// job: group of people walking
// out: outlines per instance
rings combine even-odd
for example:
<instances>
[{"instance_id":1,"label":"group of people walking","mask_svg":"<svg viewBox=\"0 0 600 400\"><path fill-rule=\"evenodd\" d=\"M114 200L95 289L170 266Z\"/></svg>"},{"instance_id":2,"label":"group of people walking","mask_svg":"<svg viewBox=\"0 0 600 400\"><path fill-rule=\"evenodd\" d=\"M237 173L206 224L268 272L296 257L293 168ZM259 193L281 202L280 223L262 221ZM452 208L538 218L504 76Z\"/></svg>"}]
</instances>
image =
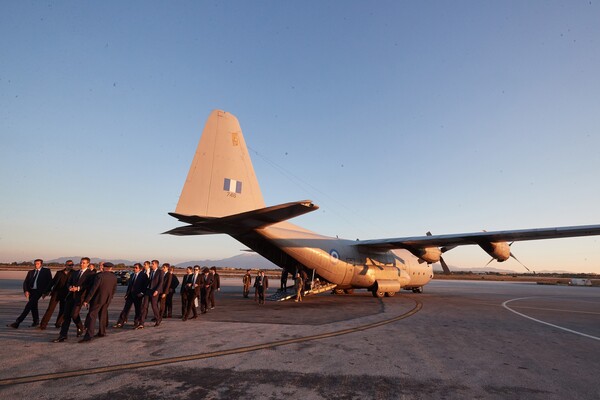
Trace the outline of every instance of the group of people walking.
<instances>
[{"instance_id":1,"label":"group of people walking","mask_svg":"<svg viewBox=\"0 0 600 400\"><path fill-rule=\"evenodd\" d=\"M254 297L254 301L260 305L264 304L266 291L267 291L269 286L268 278L263 270L258 270L255 278L253 287L255 291ZM247 298L249 297L250 287L252 283L252 277L248 269L242 279L243 285L243 297Z\"/></svg>"},{"instance_id":2,"label":"group of people walking","mask_svg":"<svg viewBox=\"0 0 600 400\"><path fill-rule=\"evenodd\" d=\"M31 326L42 330L46 328L58 303L59 311L54 327L60 328L60 334L53 342L65 342L72 321L75 325L77 330L77 336L83 336L81 342L90 341L95 332L96 318L100 321L99 328L97 336L104 336L106 326L108 322L108 307L116 291L117 281L116 277L112 271L113 264L109 262L99 264L98 271L87 256L81 259L79 269L75 271L73 261L69 260L65 263L65 267L52 277L51 271L43 266L43 260L39 259L34 261L34 269L28 272L23 283L23 289L27 302L23 311L15 321L7 326L17 329L31 311L33 322ZM39 299L51 296L46 312L40 322L38 305ZM82 308L88 308L88 312L84 323L80 315Z\"/></svg>"},{"instance_id":3,"label":"group of people walking","mask_svg":"<svg viewBox=\"0 0 600 400\"><path fill-rule=\"evenodd\" d=\"M255 290L254 301L258 302L258 304L264 304L266 292L268 288L268 278L263 271L258 271L254 281L254 285L253 286ZM295 302L301 302L303 298L304 287L307 277L305 270L298 270L294 276L294 287L296 294ZM250 288L252 284L252 277L248 269L242 279L243 285L243 297L249 298ZM283 269L281 277L281 285L279 290L283 292L287 291L288 270Z\"/></svg>"},{"instance_id":4,"label":"group of people walking","mask_svg":"<svg viewBox=\"0 0 600 400\"><path fill-rule=\"evenodd\" d=\"M64 268L57 271L53 278L50 269L44 267L41 259L35 260L33 269L28 272L23 282L23 291L27 301L23 311L9 327L18 329L30 312L33 320L32 326L45 331L57 306L59 310L54 326L61 329L59 335L53 342L59 343L67 340L72 322L76 328L77 337L82 337L79 342L89 342L94 337L104 337L109 324L108 317L108 308L116 292L117 286L117 278L113 271L114 265L109 262L101 262L97 269L88 257L82 257L76 270L72 260L66 261ZM181 298L181 321L198 318L199 314L204 314L215 308L215 295L220 289L220 277L215 267L188 266L181 282L175 273L175 267L167 263L161 265L157 259L134 264L124 296L125 303L113 328L122 328L128 323L130 311L134 308L133 329L142 329L146 327L150 307L153 314L151 321L155 327L161 326L163 318L173 318L173 298L178 287ZM243 296L248 299L251 285L254 287L254 301L260 305L264 304L269 282L264 271L258 271L253 283L249 269L243 277ZM296 301L302 301L302 295L304 280L301 273L295 273L295 283L297 294ZM47 309L40 321L38 305L39 300L50 295ZM81 315L83 309L89 309L84 320ZM96 334L96 323L98 319L98 330Z\"/></svg>"},{"instance_id":5,"label":"group of people walking","mask_svg":"<svg viewBox=\"0 0 600 400\"><path fill-rule=\"evenodd\" d=\"M112 272L114 265L109 262L100 263L97 270L88 257L82 257L77 270L72 260L67 261L64 268L52 276L50 269L44 267L41 259L34 260L34 269L28 272L23 282L23 291L27 301L24 311L9 326L17 330L30 312L34 321L30 326L45 330L58 304L59 312L54 326L61 329L59 335L53 342L58 343L67 341L71 323L75 324L77 337L82 337L79 342L89 342L94 337L104 337L109 324L108 317L108 308L116 292L117 286L117 276ZM171 318L173 314L173 297L180 282L174 271L175 267L165 262L159 269L159 260L152 260L134 264L134 271L130 276L125 294L125 304L113 328L121 328L127 323L132 306L134 307L133 328L144 329L150 307L153 314L152 321L155 327L160 326L163 318ZM188 274L184 277L180 292L186 309L182 309L183 321L191 314L193 319L197 317L195 301L197 296L201 298L203 313L215 308L215 292L220 290L220 279L215 267L204 268L201 281L198 272L200 267L188 267ZM46 312L40 321L38 304L40 299L51 296ZM84 321L81 314L83 309L89 309ZM96 323L98 319L98 331L96 334Z\"/></svg>"},{"instance_id":6,"label":"group of people walking","mask_svg":"<svg viewBox=\"0 0 600 400\"><path fill-rule=\"evenodd\" d=\"M206 267L201 268L198 264L194 267L186 267L186 274L183 278L183 283L180 291L181 297L181 302L182 320L194 319L198 318L198 304L200 307L200 313L204 314L215 308L215 293L220 290L220 277L214 266L210 268Z\"/></svg>"}]
</instances>

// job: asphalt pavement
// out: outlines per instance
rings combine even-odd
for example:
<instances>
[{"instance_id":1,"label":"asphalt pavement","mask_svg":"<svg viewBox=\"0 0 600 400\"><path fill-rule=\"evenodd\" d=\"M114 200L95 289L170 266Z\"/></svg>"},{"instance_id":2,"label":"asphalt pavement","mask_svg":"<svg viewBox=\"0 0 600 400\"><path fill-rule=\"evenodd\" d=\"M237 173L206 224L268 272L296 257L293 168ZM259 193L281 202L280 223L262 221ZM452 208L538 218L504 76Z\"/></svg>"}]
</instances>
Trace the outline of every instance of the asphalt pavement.
<instances>
[{"instance_id":1,"label":"asphalt pavement","mask_svg":"<svg viewBox=\"0 0 600 400\"><path fill-rule=\"evenodd\" d=\"M421 398L548 399L600 399L600 288L547 286L524 283L449 281L432 281L422 294L404 293L378 300L363 290L351 295L324 294L306 297L304 302L268 302L263 306L241 296L241 281L223 278L215 309L195 320L182 321L179 297L175 301L175 318L164 320L161 326L135 330L128 324L123 329L108 328L108 336L79 344L72 327L67 343L51 343L59 331L52 326L43 331L30 327L31 316L16 330L5 326L16 318L25 304L18 277L0 273L0 356L4 362L0 374L0 396L11 399L32 396L44 399L73 399L224 398L381 399ZM110 307L110 322L114 323L123 305L124 287L120 287ZM47 299L40 302L40 312L46 311Z\"/></svg>"}]
</instances>

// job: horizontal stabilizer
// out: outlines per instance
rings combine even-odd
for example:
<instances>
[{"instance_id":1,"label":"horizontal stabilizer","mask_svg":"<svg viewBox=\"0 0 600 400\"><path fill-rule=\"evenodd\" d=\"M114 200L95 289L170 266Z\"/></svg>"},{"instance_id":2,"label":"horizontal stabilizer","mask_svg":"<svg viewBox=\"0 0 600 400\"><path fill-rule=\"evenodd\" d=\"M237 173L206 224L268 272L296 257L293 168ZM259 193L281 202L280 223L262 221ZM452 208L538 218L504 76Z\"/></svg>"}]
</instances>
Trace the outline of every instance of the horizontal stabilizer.
<instances>
[{"instance_id":1,"label":"horizontal stabilizer","mask_svg":"<svg viewBox=\"0 0 600 400\"><path fill-rule=\"evenodd\" d=\"M204 217L193 215L186 215L175 213L168 213L172 216L183 222L189 223L190 225L179 227L163 233L167 234L178 235L180 236L224 233L232 235L238 234L261 228L299 216L318 209L318 207L309 200L282 204L241 213L217 218L213 217Z\"/></svg>"}]
</instances>

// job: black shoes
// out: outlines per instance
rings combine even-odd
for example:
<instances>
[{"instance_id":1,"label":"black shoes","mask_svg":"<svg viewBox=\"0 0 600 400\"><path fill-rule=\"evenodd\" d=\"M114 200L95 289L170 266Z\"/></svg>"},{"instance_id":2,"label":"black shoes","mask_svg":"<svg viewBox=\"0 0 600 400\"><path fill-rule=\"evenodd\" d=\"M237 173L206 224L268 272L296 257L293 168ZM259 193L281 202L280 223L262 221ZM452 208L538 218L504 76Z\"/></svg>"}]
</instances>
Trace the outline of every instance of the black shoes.
<instances>
[{"instance_id":1,"label":"black shoes","mask_svg":"<svg viewBox=\"0 0 600 400\"><path fill-rule=\"evenodd\" d=\"M90 336L85 335L79 342L79 343L83 343L90 342L92 340Z\"/></svg>"},{"instance_id":2,"label":"black shoes","mask_svg":"<svg viewBox=\"0 0 600 400\"><path fill-rule=\"evenodd\" d=\"M144 325L138 325L135 329L137 330L144 329Z\"/></svg>"},{"instance_id":3,"label":"black shoes","mask_svg":"<svg viewBox=\"0 0 600 400\"><path fill-rule=\"evenodd\" d=\"M79 337L83 335L85 331L85 328L77 328L77 337Z\"/></svg>"},{"instance_id":4,"label":"black shoes","mask_svg":"<svg viewBox=\"0 0 600 400\"><path fill-rule=\"evenodd\" d=\"M67 337L59 336L58 338L53 340L52 342L55 343L61 343L67 340Z\"/></svg>"},{"instance_id":5,"label":"black shoes","mask_svg":"<svg viewBox=\"0 0 600 400\"><path fill-rule=\"evenodd\" d=\"M12 327L10 328L18 329L19 325L19 324L20 323L14 322L10 324L7 324L7 327Z\"/></svg>"},{"instance_id":6,"label":"black shoes","mask_svg":"<svg viewBox=\"0 0 600 400\"><path fill-rule=\"evenodd\" d=\"M118 323L114 325L113 324L113 328L122 328L123 326L123 324L119 323Z\"/></svg>"}]
</instances>

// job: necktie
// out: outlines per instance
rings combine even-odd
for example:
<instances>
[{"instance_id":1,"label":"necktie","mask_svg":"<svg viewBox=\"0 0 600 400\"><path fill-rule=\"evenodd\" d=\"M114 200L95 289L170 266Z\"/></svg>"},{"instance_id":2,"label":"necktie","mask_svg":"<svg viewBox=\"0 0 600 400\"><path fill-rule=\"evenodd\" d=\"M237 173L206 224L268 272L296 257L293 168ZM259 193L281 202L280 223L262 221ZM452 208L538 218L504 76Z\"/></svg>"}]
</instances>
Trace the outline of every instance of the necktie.
<instances>
[{"instance_id":1,"label":"necktie","mask_svg":"<svg viewBox=\"0 0 600 400\"><path fill-rule=\"evenodd\" d=\"M37 289L36 281L38 276L39 270L36 269L33 276L33 280L32 287L33 289Z\"/></svg>"}]
</instances>

